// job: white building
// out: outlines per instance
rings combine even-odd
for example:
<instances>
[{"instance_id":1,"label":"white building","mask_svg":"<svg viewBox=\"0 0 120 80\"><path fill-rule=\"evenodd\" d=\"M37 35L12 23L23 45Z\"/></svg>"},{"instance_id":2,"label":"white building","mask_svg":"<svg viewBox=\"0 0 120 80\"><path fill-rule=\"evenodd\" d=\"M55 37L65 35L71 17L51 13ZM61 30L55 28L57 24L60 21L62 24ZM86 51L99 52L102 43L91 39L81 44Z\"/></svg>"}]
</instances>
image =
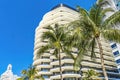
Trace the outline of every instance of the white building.
<instances>
[{"instance_id":1,"label":"white building","mask_svg":"<svg viewBox=\"0 0 120 80\"><path fill-rule=\"evenodd\" d=\"M33 61L34 59L33 65L36 66L39 71L39 75L43 76L45 79L46 80L60 80L59 66L58 59L56 59L56 57L51 54L52 49L46 52L39 58L37 56L38 51L40 47L45 45L47 42L48 41L43 41L41 40L41 36L43 32L44 32L49 30L44 28L49 25L54 25L56 23L61 24L65 24L75 20L79 18L79 14L73 9L65 5L61 4L55 7L50 11L44 15L42 20L39 25L36 29L35 34L34 52L34 56ZM98 78L104 79L101 67L101 63L100 59L99 50L100 49L96 48L96 57L97 55L96 61L92 61L89 55L86 54L81 64L82 64L79 71L74 71L73 66L74 61L70 58L68 57L63 53L61 53L62 58L61 56L62 70L63 80L80 80L80 79L82 75L83 77L82 72L88 71L87 70L92 68L94 69L102 75ZM103 49L104 53L104 60L106 69L109 79L110 80L115 80L120 79L115 62L109 43L104 41L104 39L100 39L102 40ZM74 53L77 51L74 49L73 48L73 53L76 57L78 55Z\"/></svg>"},{"instance_id":2,"label":"white building","mask_svg":"<svg viewBox=\"0 0 120 80\"><path fill-rule=\"evenodd\" d=\"M119 43L111 42L110 44L112 49L113 55L114 53L115 61L116 61L119 72L120 72L120 44ZM109 2L109 4L107 4L103 7L105 8L108 7L112 7L111 8L115 10L113 11L119 11L120 9L120 0L105 0ZM106 19L107 18L113 14L115 12L110 12L112 13L107 13L106 15ZM118 29L120 29L120 23L118 23L113 26L116 27Z\"/></svg>"},{"instance_id":3,"label":"white building","mask_svg":"<svg viewBox=\"0 0 120 80\"><path fill-rule=\"evenodd\" d=\"M6 71L1 75L0 80L17 80L17 78L20 78L18 76L13 74L12 70L12 66L13 65L9 64Z\"/></svg>"}]
</instances>

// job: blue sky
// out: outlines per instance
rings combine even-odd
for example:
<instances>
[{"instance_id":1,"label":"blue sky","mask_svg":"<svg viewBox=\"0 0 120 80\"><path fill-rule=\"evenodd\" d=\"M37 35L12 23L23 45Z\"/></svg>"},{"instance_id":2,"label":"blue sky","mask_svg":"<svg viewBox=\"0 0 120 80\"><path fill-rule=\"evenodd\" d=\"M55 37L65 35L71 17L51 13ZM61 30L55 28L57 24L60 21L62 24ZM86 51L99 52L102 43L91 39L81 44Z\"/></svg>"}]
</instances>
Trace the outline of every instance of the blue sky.
<instances>
[{"instance_id":1,"label":"blue sky","mask_svg":"<svg viewBox=\"0 0 120 80\"><path fill-rule=\"evenodd\" d=\"M34 40L35 29L38 25L42 18L44 14L51 10L51 8L52 8L57 5L57 4L62 3L66 4L74 8L77 6L75 5L79 5L84 8L88 10L89 10L90 6L97 0L0 0L0 74L2 74L6 69L8 64L12 64L13 66L13 70L14 74L20 75L21 70L26 69L31 63L32 65L33 60L33 56Z\"/></svg>"}]
</instances>

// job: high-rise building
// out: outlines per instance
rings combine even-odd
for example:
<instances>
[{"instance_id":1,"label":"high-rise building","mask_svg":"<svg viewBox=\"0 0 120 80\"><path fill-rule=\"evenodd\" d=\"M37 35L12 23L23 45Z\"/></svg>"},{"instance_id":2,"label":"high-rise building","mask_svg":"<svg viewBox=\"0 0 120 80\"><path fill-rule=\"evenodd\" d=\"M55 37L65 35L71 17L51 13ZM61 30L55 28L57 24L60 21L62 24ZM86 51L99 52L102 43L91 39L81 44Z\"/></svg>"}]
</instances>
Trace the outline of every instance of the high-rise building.
<instances>
[{"instance_id":1,"label":"high-rise building","mask_svg":"<svg viewBox=\"0 0 120 80\"><path fill-rule=\"evenodd\" d=\"M110 43L112 50L112 51L114 55L115 61L116 61L119 73L120 73L120 46L119 48L120 44L115 42L110 42ZM106 8L110 7L111 8L115 11L119 11L120 9L120 0L105 0L108 1L108 4L104 5L105 9ZM106 14L106 18L104 19L106 19L114 13L115 12L110 12ZM114 28L120 29L120 23L118 23L112 26L116 27Z\"/></svg>"},{"instance_id":2,"label":"high-rise building","mask_svg":"<svg viewBox=\"0 0 120 80\"><path fill-rule=\"evenodd\" d=\"M6 71L1 75L0 80L17 80L17 78L20 78L18 76L13 74L12 70L12 66L13 65L9 64Z\"/></svg>"},{"instance_id":3,"label":"high-rise building","mask_svg":"<svg viewBox=\"0 0 120 80\"><path fill-rule=\"evenodd\" d=\"M49 12L44 15L42 20L39 25L36 29L35 34L34 52L34 56L33 61L34 59L33 65L36 66L39 71L39 73L37 73L45 78L45 80L60 80L59 63L57 58L51 54L52 50L53 49L51 49L43 54L39 59L37 56L37 54L40 47L46 45L47 41L43 41L41 40L41 36L43 32L48 31L48 29L45 29L46 26L53 25L57 23L57 24L62 25L60 24L65 24L73 21L79 19L79 15L80 16L76 10L63 4L60 4L55 7ZM81 80L79 79L85 75L83 73L90 69L95 69L96 71L97 72L101 74L98 78L104 79L103 74L101 67L101 63L100 59L99 50L98 48L95 49L96 55L96 59L95 61L91 60L90 54L86 53L81 63L80 70L76 71L74 69L73 64L74 62L71 58L67 57L64 53L61 53L62 73L63 77L64 80ZM106 71L108 75L109 79L110 80L119 80L120 78L115 62L109 43L102 38L101 41L102 41L102 45L104 54L104 59ZM76 57L77 56L76 52L78 51L75 49L73 49L73 53Z\"/></svg>"},{"instance_id":4,"label":"high-rise building","mask_svg":"<svg viewBox=\"0 0 120 80\"><path fill-rule=\"evenodd\" d=\"M120 45L118 43L112 42L111 45L112 51L114 55L116 63L117 63L118 70L120 73Z\"/></svg>"}]
</instances>

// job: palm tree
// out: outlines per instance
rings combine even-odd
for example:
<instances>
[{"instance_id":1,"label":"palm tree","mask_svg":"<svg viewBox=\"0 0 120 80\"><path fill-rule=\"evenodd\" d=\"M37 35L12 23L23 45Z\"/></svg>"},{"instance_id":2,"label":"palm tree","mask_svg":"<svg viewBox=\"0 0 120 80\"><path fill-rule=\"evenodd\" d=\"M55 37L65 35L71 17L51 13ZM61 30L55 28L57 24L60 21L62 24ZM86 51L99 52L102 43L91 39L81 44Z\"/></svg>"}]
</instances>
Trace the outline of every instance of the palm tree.
<instances>
[{"instance_id":1,"label":"palm tree","mask_svg":"<svg viewBox=\"0 0 120 80\"><path fill-rule=\"evenodd\" d=\"M37 76L37 72L38 72L35 67L31 66L26 70L22 70L22 77L17 79L18 80L33 80L37 79L44 80L41 76Z\"/></svg>"},{"instance_id":2,"label":"palm tree","mask_svg":"<svg viewBox=\"0 0 120 80\"><path fill-rule=\"evenodd\" d=\"M84 73L84 78L83 76L82 80L100 80L96 78L100 75L95 71L96 70L91 69L89 70L88 71Z\"/></svg>"},{"instance_id":3,"label":"palm tree","mask_svg":"<svg viewBox=\"0 0 120 80\"><path fill-rule=\"evenodd\" d=\"M105 68L104 63L103 50L101 42L101 37L105 39L106 40L118 42L120 42L120 30L119 30L114 27L113 26L118 22L120 22L120 12L115 12L115 13L105 20L104 21L105 14L106 12L113 11L111 8L108 8L104 9L101 7L103 3L102 4L100 3L104 0L99 0L98 3L94 4L90 10L91 11L86 11L86 10L80 7L78 7L78 11L80 14L80 19L70 23L70 26L67 27L71 27L73 28L69 28L72 34L70 39L69 40L71 39L71 42L74 42L74 46L78 49L78 55L75 60L75 65L81 65L79 64L82 59L82 58L86 52L91 51L91 57L95 57L95 52L94 50L96 46L99 48L100 57L101 61L101 65L105 79L106 80L108 80L108 78Z\"/></svg>"},{"instance_id":4,"label":"palm tree","mask_svg":"<svg viewBox=\"0 0 120 80\"><path fill-rule=\"evenodd\" d=\"M42 41L47 40L47 44L46 45L41 47L40 49L39 47L38 55L37 56L39 57L43 54L45 54L43 53L50 49L54 50L53 51L52 55L56 56L57 59L58 57L59 62L60 72L60 76L61 80L63 80L62 74L62 70L61 57L61 52L65 52L66 55L73 57L70 53L69 55L69 50L67 48L65 44L66 42L66 40L65 40L67 36L66 35L67 32L65 32L65 28L64 27L57 24L56 23L54 27L50 26L45 27L45 29L48 29L50 31L47 31L42 34L42 39L41 37Z\"/></svg>"}]
</instances>

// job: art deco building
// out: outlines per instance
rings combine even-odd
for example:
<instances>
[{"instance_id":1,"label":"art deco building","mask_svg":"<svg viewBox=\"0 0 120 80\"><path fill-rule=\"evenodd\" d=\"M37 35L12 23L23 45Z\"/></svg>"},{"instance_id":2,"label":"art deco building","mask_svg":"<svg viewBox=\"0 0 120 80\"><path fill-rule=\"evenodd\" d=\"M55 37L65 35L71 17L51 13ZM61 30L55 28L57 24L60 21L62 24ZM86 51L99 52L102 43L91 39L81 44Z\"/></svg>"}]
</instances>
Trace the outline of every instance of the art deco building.
<instances>
[{"instance_id":1,"label":"art deco building","mask_svg":"<svg viewBox=\"0 0 120 80\"><path fill-rule=\"evenodd\" d=\"M115 60L117 64L118 70L120 73L120 44L116 43L112 42L114 43L111 43L112 52L113 52L115 59Z\"/></svg>"},{"instance_id":2,"label":"art deco building","mask_svg":"<svg viewBox=\"0 0 120 80\"><path fill-rule=\"evenodd\" d=\"M112 51L114 55L115 61L116 61L119 72L120 72L120 46L119 48L120 44L119 43L111 42L110 43L112 50ZM113 9L115 11L119 11L120 9L120 0L107 0L109 3L105 5L104 4L104 8L108 8L109 7ZM116 27L114 28L120 29L120 23L118 23L112 26ZM113 14L115 12L110 12L112 13L107 13L106 15L106 19L107 18Z\"/></svg>"},{"instance_id":3,"label":"art deco building","mask_svg":"<svg viewBox=\"0 0 120 80\"><path fill-rule=\"evenodd\" d=\"M40 59L37 56L37 54L40 47L45 45L47 42L48 41L43 41L41 40L41 36L43 32L48 31L48 30L44 28L49 25L54 25L56 23L61 24L65 24L75 20L79 18L79 15L77 11L65 5L61 4L55 7L50 11L44 15L42 20L39 25L36 29L35 34L34 52L34 56L33 61L34 59L33 65L36 66L39 71L39 75L43 76L45 79L46 80L60 80L59 65L58 59L54 56L50 53L52 53L52 49L51 49L43 54ZM61 52L62 72L62 73L64 80L80 80L84 75L83 73L90 69L95 69L98 73L102 74L97 78L104 79L102 72L101 65L100 57L99 52L99 50L96 46L95 52L96 50L96 57L95 61L91 60L90 56L87 52L83 58L82 63L81 61L82 66L80 66L80 70L76 71L74 71L73 65L74 61L70 58L65 55L65 54ZM104 53L104 58L105 66L109 79L110 80L119 80L120 78L114 59L112 52L112 51L108 42L103 39L101 39L102 43L102 45ZM78 51L75 49L73 49L73 53L76 57L77 56L76 52Z\"/></svg>"},{"instance_id":4,"label":"art deco building","mask_svg":"<svg viewBox=\"0 0 120 80\"><path fill-rule=\"evenodd\" d=\"M12 66L13 65L9 64L6 71L1 75L0 80L17 80L17 78L20 78L18 76L13 74L12 70Z\"/></svg>"}]
</instances>

